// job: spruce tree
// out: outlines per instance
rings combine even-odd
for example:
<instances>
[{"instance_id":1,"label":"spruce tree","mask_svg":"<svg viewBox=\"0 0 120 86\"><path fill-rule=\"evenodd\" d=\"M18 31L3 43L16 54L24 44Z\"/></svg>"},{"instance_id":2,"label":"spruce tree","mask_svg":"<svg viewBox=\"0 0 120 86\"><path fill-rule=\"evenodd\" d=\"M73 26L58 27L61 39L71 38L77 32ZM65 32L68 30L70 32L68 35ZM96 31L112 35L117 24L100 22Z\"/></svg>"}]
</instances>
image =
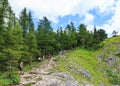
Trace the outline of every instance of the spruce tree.
<instances>
[{"instance_id":1,"label":"spruce tree","mask_svg":"<svg viewBox=\"0 0 120 86\"><path fill-rule=\"evenodd\" d=\"M38 48L40 52L41 50L42 55L46 55L46 56L50 54L54 49L53 43L54 45L55 41L55 35L53 31L52 32L52 28L50 22L47 18L48 17L43 17L43 19L39 20L37 32L37 38Z\"/></svg>"},{"instance_id":2,"label":"spruce tree","mask_svg":"<svg viewBox=\"0 0 120 86\"><path fill-rule=\"evenodd\" d=\"M85 45L87 41L86 39L88 35L88 32L86 26L84 24L80 24L78 28L78 32L79 30L78 35L78 45L84 48L85 48Z\"/></svg>"},{"instance_id":3,"label":"spruce tree","mask_svg":"<svg viewBox=\"0 0 120 86\"><path fill-rule=\"evenodd\" d=\"M26 39L26 42L28 47L28 51L30 54L31 59L30 57L31 61L36 59L34 58L37 58L40 52L40 50L38 53L37 46L37 41L34 29L34 25L32 17L31 12L29 12L29 16L28 19L29 19L28 23L29 29L28 27L29 31Z\"/></svg>"},{"instance_id":4,"label":"spruce tree","mask_svg":"<svg viewBox=\"0 0 120 86\"><path fill-rule=\"evenodd\" d=\"M19 22L21 26L21 28L23 31L23 37L25 38L27 36L28 28L29 28L28 23L29 20L27 10L25 7L21 12Z\"/></svg>"}]
</instances>

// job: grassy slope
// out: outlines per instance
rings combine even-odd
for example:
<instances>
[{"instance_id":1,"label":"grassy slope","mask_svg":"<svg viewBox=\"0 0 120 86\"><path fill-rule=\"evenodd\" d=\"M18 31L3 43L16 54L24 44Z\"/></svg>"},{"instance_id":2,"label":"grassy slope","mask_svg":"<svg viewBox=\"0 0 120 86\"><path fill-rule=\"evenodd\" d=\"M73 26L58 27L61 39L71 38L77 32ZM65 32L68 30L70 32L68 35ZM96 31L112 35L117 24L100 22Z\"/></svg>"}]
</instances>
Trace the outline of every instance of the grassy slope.
<instances>
[{"instance_id":1,"label":"grassy slope","mask_svg":"<svg viewBox=\"0 0 120 86\"><path fill-rule=\"evenodd\" d=\"M116 75L111 77L107 76L106 71L106 69L111 70L111 71L115 69L117 66L118 65L120 65L120 40L120 36L116 36L118 37L109 38L104 41L98 46L102 47L98 50L96 51L90 51L83 49L78 49L70 51L69 50L66 54L66 58L65 59L61 58L58 59L58 64L57 68L53 69L55 70L62 71L66 71L70 73L81 83L83 82L81 81L87 81L87 82L92 84L96 86L98 86L98 84L103 83L106 85L104 86L111 86L110 82L111 83L115 84L115 83L119 84L120 82L120 77L117 76L118 72L117 70L114 74L113 72L114 75L116 72ZM77 64L77 68L84 69L89 71L93 79L93 82L89 80L90 79L83 77L85 76L78 74L76 74L65 67L68 65L73 65L71 66L76 67ZM111 66L107 66L108 63L106 62L105 61L106 58L111 57L109 56L115 57L119 60L116 61L115 65ZM99 58L101 58L101 62L98 62L98 59L99 55L103 55L102 54L104 55Z\"/></svg>"},{"instance_id":2,"label":"grassy slope","mask_svg":"<svg viewBox=\"0 0 120 86\"><path fill-rule=\"evenodd\" d=\"M75 49L77 50L69 51L66 53L66 57L65 59L61 58L58 59L58 64L57 68L53 69L59 71L64 71L68 72L73 75L75 79L79 81L81 83L83 83L83 81L87 81L87 82L92 84L96 86L101 83L105 83L105 86L110 86L110 83L109 85L107 77L103 72L102 74L102 70L101 72L99 68L100 64L99 66L96 56L96 52L92 51L90 51L83 49ZM88 70L89 71L91 76L92 76L93 80L94 81L89 81L91 80L85 77L81 74L76 74L65 67L69 65L71 65L76 68L76 67L84 70Z\"/></svg>"},{"instance_id":3,"label":"grassy slope","mask_svg":"<svg viewBox=\"0 0 120 86\"><path fill-rule=\"evenodd\" d=\"M116 36L116 37L109 38L104 41L100 44L101 48L101 49L98 50L97 53L101 59L101 62L98 62L104 66L104 72L107 72L107 74L109 77L109 81L114 84L119 84L120 86L120 76L119 78L120 74L120 69L117 68L120 66L120 36ZM108 61L105 60L109 58L110 57L115 58L115 61L113 65L109 66L106 65L108 65Z\"/></svg>"}]
</instances>

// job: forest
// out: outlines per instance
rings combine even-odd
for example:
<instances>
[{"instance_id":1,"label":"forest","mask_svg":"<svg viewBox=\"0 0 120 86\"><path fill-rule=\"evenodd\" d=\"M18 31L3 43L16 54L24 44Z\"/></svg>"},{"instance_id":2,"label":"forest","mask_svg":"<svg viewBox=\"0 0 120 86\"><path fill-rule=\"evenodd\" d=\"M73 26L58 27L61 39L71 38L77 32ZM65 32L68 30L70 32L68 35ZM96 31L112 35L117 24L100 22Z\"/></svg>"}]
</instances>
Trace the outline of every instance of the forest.
<instances>
[{"instance_id":1,"label":"forest","mask_svg":"<svg viewBox=\"0 0 120 86\"><path fill-rule=\"evenodd\" d=\"M8 1L9 0L0 0L0 76L3 75L2 77L10 79L12 83L15 83L14 77L15 79L17 75L19 70L18 69L18 64L20 60L24 61L25 66L26 65L30 65L33 63L31 62L37 61L38 57L42 57L43 56L46 58L51 55L52 56L56 55L61 51L66 50L70 50L74 49L78 47L83 48L90 50L95 50L99 48L99 43L103 41L103 40L107 38L107 34L104 29L97 28L94 26L92 31L87 30L87 25L83 24L79 24L78 27L75 27L73 22L71 20L71 23L67 24L65 28L64 28L60 26L57 28L53 28L51 25L51 21L46 17L44 15L42 19L39 19L37 27L35 27L32 14L27 8L23 8L20 13L19 18L15 16L15 14L12 9ZM54 30L57 29L57 31Z\"/></svg>"}]
</instances>

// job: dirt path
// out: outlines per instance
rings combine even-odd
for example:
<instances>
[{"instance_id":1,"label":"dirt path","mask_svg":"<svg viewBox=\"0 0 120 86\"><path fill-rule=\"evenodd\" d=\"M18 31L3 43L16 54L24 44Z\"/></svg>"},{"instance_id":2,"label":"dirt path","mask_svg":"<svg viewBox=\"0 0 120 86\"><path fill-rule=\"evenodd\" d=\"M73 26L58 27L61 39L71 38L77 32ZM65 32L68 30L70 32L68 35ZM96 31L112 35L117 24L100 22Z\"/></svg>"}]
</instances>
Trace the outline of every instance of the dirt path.
<instances>
[{"instance_id":1,"label":"dirt path","mask_svg":"<svg viewBox=\"0 0 120 86\"><path fill-rule=\"evenodd\" d=\"M41 66L42 67L34 67L31 71L23 73L25 74L20 76L21 78L20 84L18 85L14 85L17 86L26 86L24 85L28 86L27 84L31 84L29 86L81 86L69 73L65 72L57 72L51 73L50 68L51 70L51 68L56 66L56 63L55 58L51 58L50 60L45 60Z\"/></svg>"},{"instance_id":2,"label":"dirt path","mask_svg":"<svg viewBox=\"0 0 120 86\"><path fill-rule=\"evenodd\" d=\"M50 69L57 64L56 63L53 59L55 58L51 58L50 60L45 60L41 66L41 67L36 68L38 67L36 67L31 70L32 71L26 72L25 71L24 75L20 75L21 81L20 79L20 84L18 85L14 85L17 86L24 86L26 84L31 83L32 86L34 86L37 82L41 80L42 81L48 79L48 77L50 73Z\"/></svg>"}]
</instances>

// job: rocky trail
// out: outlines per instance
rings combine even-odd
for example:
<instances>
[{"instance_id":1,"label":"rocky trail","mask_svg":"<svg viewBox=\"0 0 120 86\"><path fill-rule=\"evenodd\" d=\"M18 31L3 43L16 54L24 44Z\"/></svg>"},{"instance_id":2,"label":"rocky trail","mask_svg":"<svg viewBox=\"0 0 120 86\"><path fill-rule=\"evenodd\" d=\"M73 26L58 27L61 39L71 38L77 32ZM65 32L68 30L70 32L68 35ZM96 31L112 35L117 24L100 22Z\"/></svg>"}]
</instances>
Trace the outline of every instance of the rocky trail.
<instances>
[{"instance_id":1,"label":"rocky trail","mask_svg":"<svg viewBox=\"0 0 120 86\"><path fill-rule=\"evenodd\" d=\"M31 71L27 72L24 73L24 75L20 75L21 80L19 84L20 85L13 85L16 86L28 86L26 85L30 84L30 86L80 86L76 80L69 74L65 72L57 72L51 73L50 68L51 70L51 68L56 66L56 63L55 58L52 58L49 60L44 61L42 65L39 67L34 67Z\"/></svg>"}]
</instances>

